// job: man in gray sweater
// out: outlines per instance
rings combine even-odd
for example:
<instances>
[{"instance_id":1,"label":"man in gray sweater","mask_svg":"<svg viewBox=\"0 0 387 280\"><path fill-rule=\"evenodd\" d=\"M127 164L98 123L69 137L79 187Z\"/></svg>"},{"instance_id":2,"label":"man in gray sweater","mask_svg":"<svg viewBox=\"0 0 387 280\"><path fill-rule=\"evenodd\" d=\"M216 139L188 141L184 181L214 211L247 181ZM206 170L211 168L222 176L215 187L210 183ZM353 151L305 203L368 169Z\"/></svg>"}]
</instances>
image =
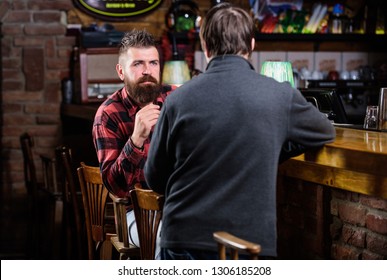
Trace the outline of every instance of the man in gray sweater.
<instances>
[{"instance_id":1,"label":"man in gray sweater","mask_svg":"<svg viewBox=\"0 0 387 280\"><path fill-rule=\"evenodd\" d=\"M217 247L211 234L216 231L225 231L261 245L262 249L261 255L275 257L277 253L276 242L276 179L281 150L287 142L306 149L318 147L334 140L335 129L327 117L306 101L299 91L286 82L282 83L256 73L248 60L255 44L252 18L242 9L223 3L215 6L208 12L201 27L200 36L202 47L209 62L206 71L177 89L166 99L155 128L145 168L145 176L150 189L166 195L161 232L162 259L217 259Z\"/></svg>"}]
</instances>

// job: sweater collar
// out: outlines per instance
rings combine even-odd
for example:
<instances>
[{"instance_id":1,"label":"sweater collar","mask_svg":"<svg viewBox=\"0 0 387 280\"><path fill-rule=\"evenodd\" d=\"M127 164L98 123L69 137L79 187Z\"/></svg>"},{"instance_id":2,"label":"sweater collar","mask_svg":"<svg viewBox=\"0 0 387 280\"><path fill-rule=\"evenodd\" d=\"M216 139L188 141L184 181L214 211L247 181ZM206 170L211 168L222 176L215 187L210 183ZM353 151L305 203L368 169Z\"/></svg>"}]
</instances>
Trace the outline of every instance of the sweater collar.
<instances>
[{"instance_id":1,"label":"sweater collar","mask_svg":"<svg viewBox=\"0 0 387 280\"><path fill-rule=\"evenodd\" d=\"M237 65L242 66L249 67L253 70L255 70L251 63L243 57L239 55L234 55L228 54L230 55L221 55L213 57L209 62L207 66L206 71L213 68L217 68L221 66L225 67L230 66L234 67Z\"/></svg>"}]
</instances>

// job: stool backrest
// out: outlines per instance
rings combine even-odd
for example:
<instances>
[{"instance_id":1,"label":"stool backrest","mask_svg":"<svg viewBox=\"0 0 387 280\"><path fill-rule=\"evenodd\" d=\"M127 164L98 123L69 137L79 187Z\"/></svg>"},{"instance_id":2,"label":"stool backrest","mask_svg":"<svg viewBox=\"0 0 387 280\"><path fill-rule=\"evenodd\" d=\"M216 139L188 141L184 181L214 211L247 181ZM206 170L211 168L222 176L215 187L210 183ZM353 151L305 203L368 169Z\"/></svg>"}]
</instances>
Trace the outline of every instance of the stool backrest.
<instances>
[{"instance_id":1,"label":"stool backrest","mask_svg":"<svg viewBox=\"0 0 387 280\"><path fill-rule=\"evenodd\" d=\"M137 227L139 237L141 258L147 260L155 259L155 252L157 235L160 224L162 217L162 211L164 203L164 196L152 191L148 189L143 189L136 187L130 191Z\"/></svg>"},{"instance_id":2,"label":"stool backrest","mask_svg":"<svg viewBox=\"0 0 387 280\"><path fill-rule=\"evenodd\" d=\"M105 227L105 211L109 192L103 183L101 176L99 167L89 166L82 162L81 161L81 166L77 169L79 182L81 188L84 211L85 211L85 216L88 244L88 251L89 259L99 259L101 247L106 238Z\"/></svg>"},{"instance_id":3,"label":"stool backrest","mask_svg":"<svg viewBox=\"0 0 387 280\"><path fill-rule=\"evenodd\" d=\"M239 260L239 253L241 252L245 253L249 255L250 259L258 259L258 256L261 251L261 247L259 244L253 243L237 237L227 232L220 231L218 232L214 232L213 235L214 240L216 241L218 245L219 259L226 260L227 250L231 251L230 252L230 258L233 260Z\"/></svg>"}]
</instances>

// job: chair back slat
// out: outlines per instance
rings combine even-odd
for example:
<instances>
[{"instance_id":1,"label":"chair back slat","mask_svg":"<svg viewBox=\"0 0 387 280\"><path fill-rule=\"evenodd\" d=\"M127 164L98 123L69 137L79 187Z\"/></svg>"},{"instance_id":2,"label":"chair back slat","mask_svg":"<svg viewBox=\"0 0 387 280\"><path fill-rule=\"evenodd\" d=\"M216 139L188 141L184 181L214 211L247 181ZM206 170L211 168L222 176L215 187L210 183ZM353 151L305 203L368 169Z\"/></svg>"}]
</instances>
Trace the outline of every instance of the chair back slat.
<instances>
[{"instance_id":1,"label":"chair back slat","mask_svg":"<svg viewBox=\"0 0 387 280\"><path fill-rule=\"evenodd\" d=\"M151 260L155 258L155 252L157 235L160 224L162 217L162 211L164 203L164 196L156 193L151 190L136 188L130 191L130 195L132 200L138 232L140 244L141 259Z\"/></svg>"},{"instance_id":2,"label":"chair back slat","mask_svg":"<svg viewBox=\"0 0 387 280\"><path fill-rule=\"evenodd\" d=\"M34 159L33 153L32 148L33 150L34 142L33 138L30 134L26 133L24 133L20 136L20 140L21 148L23 156L23 163L25 182L28 194L29 194L35 197L37 192L38 184Z\"/></svg>"},{"instance_id":3,"label":"chair back slat","mask_svg":"<svg viewBox=\"0 0 387 280\"><path fill-rule=\"evenodd\" d=\"M82 198L77 172L73 158L71 149L65 145L61 145L55 149L59 169L61 173L62 198L64 211L65 241L66 256L70 259L86 259L87 246L85 244L87 236L85 224L85 215L83 211Z\"/></svg>"},{"instance_id":4,"label":"chair back slat","mask_svg":"<svg viewBox=\"0 0 387 280\"><path fill-rule=\"evenodd\" d=\"M114 217L115 221L116 235L110 239L113 245L120 254L120 259L136 258L137 260L140 256L140 252L139 248L129 243L128 229L127 220L127 209L131 205L129 197L122 198L117 196L112 193L108 193L110 197L113 202L114 210Z\"/></svg>"},{"instance_id":5,"label":"chair back slat","mask_svg":"<svg viewBox=\"0 0 387 280\"><path fill-rule=\"evenodd\" d=\"M81 167L77 168L79 181L81 189L85 214L88 242L89 259L93 259L98 258L99 252L103 241L106 239L106 235L104 226L105 224L105 211L107 203L108 191L104 185L101 176L99 167L89 166L82 162Z\"/></svg>"}]
</instances>

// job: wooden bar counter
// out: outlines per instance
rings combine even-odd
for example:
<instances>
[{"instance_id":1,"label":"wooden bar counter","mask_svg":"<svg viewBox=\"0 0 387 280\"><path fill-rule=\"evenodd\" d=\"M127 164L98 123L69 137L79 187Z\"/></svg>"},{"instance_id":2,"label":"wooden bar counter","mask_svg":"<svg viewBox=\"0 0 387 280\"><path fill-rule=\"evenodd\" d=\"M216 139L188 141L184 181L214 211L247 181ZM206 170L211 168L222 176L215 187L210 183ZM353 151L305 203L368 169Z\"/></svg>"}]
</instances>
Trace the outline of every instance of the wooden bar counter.
<instances>
[{"instance_id":1,"label":"wooden bar counter","mask_svg":"<svg viewBox=\"0 0 387 280\"><path fill-rule=\"evenodd\" d=\"M288 160L279 166L277 185L277 214L279 259L387 259L387 133L375 131L336 127L336 138L334 142L315 150L309 151L302 155Z\"/></svg>"},{"instance_id":2,"label":"wooden bar counter","mask_svg":"<svg viewBox=\"0 0 387 280\"><path fill-rule=\"evenodd\" d=\"M336 138L334 142L326 145L322 148L314 151L309 151L302 155L291 159L281 165L279 169L279 173L286 176L298 178L307 181L342 189L358 193L365 194L387 199L387 133L367 130L362 130L336 127Z\"/></svg>"}]
</instances>

